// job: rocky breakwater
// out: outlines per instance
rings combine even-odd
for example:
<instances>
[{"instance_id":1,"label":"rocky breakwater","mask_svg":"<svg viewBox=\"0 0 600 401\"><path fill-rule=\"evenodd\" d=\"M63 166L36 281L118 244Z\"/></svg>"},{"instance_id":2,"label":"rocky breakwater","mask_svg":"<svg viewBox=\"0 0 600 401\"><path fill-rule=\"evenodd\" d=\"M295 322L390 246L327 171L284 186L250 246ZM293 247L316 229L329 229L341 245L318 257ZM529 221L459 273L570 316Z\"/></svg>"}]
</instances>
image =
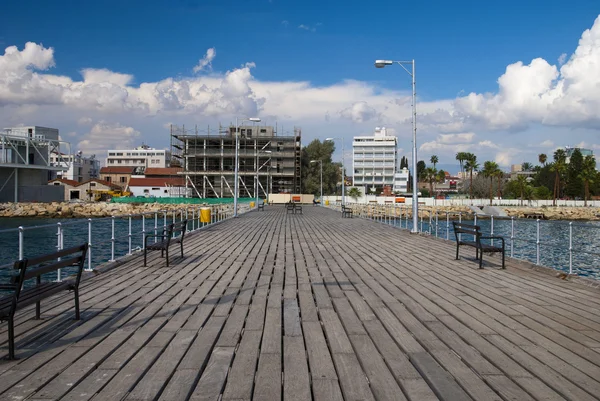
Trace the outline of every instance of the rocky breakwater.
<instances>
[{"instance_id":1,"label":"rocky breakwater","mask_svg":"<svg viewBox=\"0 0 600 401\"><path fill-rule=\"evenodd\" d=\"M511 217L525 218L528 216L542 216L546 219L551 220L564 220L577 221L581 220L592 221L600 221L600 208L596 207L504 207L503 210Z\"/></svg>"},{"instance_id":2,"label":"rocky breakwater","mask_svg":"<svg viewBox=\"0 0 600 401\"><path fill-rule=\"evenodd\" d=\"M138 204L112 203L103 202L91 203L80 203L54 202L52 203L10 203L0 204L0 217L29 217L52 218L75 218L104 217L144 213L167 210L168 211L186 209L184 208L196 209L204 205L189 205L167 204L148 203Z\"/></svg>"}]
</instances>

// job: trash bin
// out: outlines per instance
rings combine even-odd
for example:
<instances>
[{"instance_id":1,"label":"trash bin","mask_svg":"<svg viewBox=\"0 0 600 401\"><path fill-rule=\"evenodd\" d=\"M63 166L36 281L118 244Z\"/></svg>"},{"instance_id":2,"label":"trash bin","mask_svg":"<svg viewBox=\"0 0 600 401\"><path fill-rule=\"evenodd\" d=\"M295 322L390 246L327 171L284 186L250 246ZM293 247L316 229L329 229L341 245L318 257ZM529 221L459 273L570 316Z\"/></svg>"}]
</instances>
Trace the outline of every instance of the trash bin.
<instances>
[{"instance_id":1,"label":"trash bin","mask_svg":"<svg viewBox=\"0 0 600 401\"><path fill-rule=\"evenodd\" d=\"M201 208L200 211L200 221L203 223L210 223L211 221L211 209L209 208Z\"/></svg>"},{"instance_id":2,"label":"trash bin","mask_svg":"<svg viewBox=\"0 0 600 401\"><path fill-rule=\"evenodd\" d=\"M329 206L327 205L329 205L329 200L325 200L325 205Z\"/></svg>"},{"instance_id":3,"label":"trash bin","mask_svg":"<svg viewBox=\"0 0 600 401\"><path fill-rule=\"evenodd\" d=\"M255 202L253 201L250 202L250 207L251 209L255 207Z\"/></svg>"}]
</instances>

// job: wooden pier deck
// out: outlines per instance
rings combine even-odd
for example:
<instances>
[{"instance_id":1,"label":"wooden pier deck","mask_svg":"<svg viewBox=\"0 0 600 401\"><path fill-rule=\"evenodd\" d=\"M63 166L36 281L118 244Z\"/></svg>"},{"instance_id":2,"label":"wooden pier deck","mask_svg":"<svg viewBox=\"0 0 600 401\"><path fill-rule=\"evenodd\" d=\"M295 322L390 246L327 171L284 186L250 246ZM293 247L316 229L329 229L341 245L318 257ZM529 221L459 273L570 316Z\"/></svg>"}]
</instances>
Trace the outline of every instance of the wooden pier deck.
<instances>
[{"instance_id":1,"label":"wooden pier deck","mask_svg":"<svg viewBox=\"0 0 600 401\"><path fill-rule=\"evenodd\" d=\"M600 395L600 291L507 261L507 270L497 270L499 258L486 257L485 270L477 270L473 259L454 260L454 245L358 218L343 220L338 212L318 207L305 207L302 215L287 214L282 206L267 206L264 212L252 212L190 235L184 258L176 258L168 269L155 253L147 268L143 267L139 256L85 281L80 289L83 321L74 321L72 297L64 294L42 303L43 320L35 320L33 309L21 311L16 319L18 361L0 361L0 400L330 400L577 400L597 400ZM6 323L0 324L0 356L6 354Z\"/></svg>"}]
</instances>

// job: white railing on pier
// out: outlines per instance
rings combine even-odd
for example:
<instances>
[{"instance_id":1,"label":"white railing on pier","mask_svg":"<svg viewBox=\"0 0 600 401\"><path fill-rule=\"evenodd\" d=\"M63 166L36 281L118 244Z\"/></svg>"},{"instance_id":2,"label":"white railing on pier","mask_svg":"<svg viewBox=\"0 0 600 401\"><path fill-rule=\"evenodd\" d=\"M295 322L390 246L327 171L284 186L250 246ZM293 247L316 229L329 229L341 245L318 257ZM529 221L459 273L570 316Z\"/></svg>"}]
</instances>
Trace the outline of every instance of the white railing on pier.
<instances>
[{"instance_id":1,"label":"white railing on pier","mask_svg":"<svg viewBox=\"0 0 600 401\"><path fill-rule=\"evenodd\" d=\"M471 212L454 212L442 211L429 207L421 207L419 211L417 232L448 240L455 240L451 222L469 220L481 226L482 232L491 235L503 235L507 243L507 255L513 258L530 261L538 265L542 265L573 274L579 274L600 279L600 223L574 221L530 219L479 214ZM360 217L412 231L412 208L408 205L387 205L346 203L346 206L353 209L353 216ZM330 202L329 207L341 211L341 204L337 202Z\"/></svg>"},{"instance_id":2,"label":"white railing on pier","mask_svg":"<svg viewBox=\"0 0 600 401\"><path fill-rule=\"evenodd\" d=\"M193 232L234 217L233 204L215 204L205 206L187 207L175 210L166 210L98 218L64 220L56 223L34 226L22 226L15 228L0 230L0 235L6 236L12 233L16 233L17 249L16 255L10 259L13 262L0 265L0 274L2 269L11 268L16 260L21 260L25 257L33 257L41 254L54 252L51 250L40 250L42 241L49 230L56 229L56 243L51 247L57 251L64 249L67 241L67 247L87 241L89 247L87 257L85 271L91 271L96 267L107 262L114 262L121 258L143 250L146 233L160 234L171 223L188 220L188 230ZM201 209L210 209L210 222L202 222ZM248 204L238 204L238 214L246 213L251 210ZM58 269L56 280L62 281L62 271ZM32 234L31 241L27 241L27 234Z\"/></svg>"}]
</instances>

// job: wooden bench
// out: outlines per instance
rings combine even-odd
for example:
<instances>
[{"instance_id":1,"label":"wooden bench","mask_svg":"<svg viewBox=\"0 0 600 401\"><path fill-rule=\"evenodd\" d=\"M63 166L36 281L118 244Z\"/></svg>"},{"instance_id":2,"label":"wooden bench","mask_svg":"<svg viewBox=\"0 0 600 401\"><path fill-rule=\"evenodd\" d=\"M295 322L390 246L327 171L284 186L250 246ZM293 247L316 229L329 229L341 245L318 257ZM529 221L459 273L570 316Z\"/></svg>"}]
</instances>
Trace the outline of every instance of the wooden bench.
<instances>
[{"instance_id":1,"label":"wooden bench","mask_svg":"<svg viewBox=\"0 0 600 401\"><path fill-rule=\"evenodd\" d=\"M259 203L257 207L258 210L260 211L264 211L264 205L266 204L262 203Z\"/></svg>"},{"instance_id":2,"label":"wooden bench","mask_svg":"<svg viewBox=\"0 0 600 401\"><path fill-rule=\"evenodd\" d=\"M479 268L482 268L483 253L493 253L502 252L502 268L505 269L505 241L503 237L499 236L482 236L482 234L479 226L463 223L453 222L454 233L457 245L456 254L456 259L459 259L459 246L464 245L474 247L476 250L476 257L479 261ZM486 240L496 239L501 241L502 246L496 246L489 244L482 243L481 239ZM463 240L461 233L473 237L472 241Z\"/></svg>"},{"instance_id":3,"label":"wooden bench","mask_svg":"<svg viewBox=\"0 0 600 401\"><path fill-rule=\"evenodd\" d=\"M348 217L351 218L353 217L353 212L352 208L350 208L344 205L341 206L342 214L342 218Z\"/></svg>"},{"instance_id":4,"label":"wooden bench","mask_svg":"<svg viewBox=\"0 0 600 401\"><path fill-rule=\"evenodd\" d=\"M295 205L292 203L290 202L285 204L286 210L286 214L289 213L295 213Z\"/></svg>"},{"instance_id":5,"label":"wooden bench","mask_svg":"<svg viewBox=\"0 0 600 401\"><path fill-rule=\"evenodd\" d=\"M0 289L9 292L0 298L0 321L8 321L9 351L9 359L15 359L14 332L14 315L17 310L36 303L36 319L40 319L41 311L40 301L46 298L65 290L74 292L75 312L75 320L80 319L78 290L89 244L85 244L38 257L25 259L14 262L14 269L16 273L12 275L8 285L0 285ZM60 282L42 282L41 276L70 266L77 266L76 276ZM33 278L37 279L32 287L23 289L24 283Z\"/></svg>"},{"instance_id":6,"label":"wooden bench","mask_svg":"<svg viewBox=\"0 0 600 401\"><path fill-rule=\"evenodd\" d=\"M299 204L294 204L294 212L295 214L298 213L302 214L302 206Z\"/></svg>"},{"instance_id":7,"label":"wooden bench","mask_svg":"<svg viewBox=\"0 0 600 401\"><path fill-rule=\"evenodd\" d=\"M184 258L183 249L183 243L187 229L188 220L183 220L183 221L167 225L163 230L163 234L157 235L146 235L144 241L144 266L147 266L147 251L161 250L161 257L166 256L166 266L169 267L169 249L170 245L180 243L181 257ZM159 241L154 243L148 244L148 238L153 238L162 239Z\"/></svg>"}]
</instances>

